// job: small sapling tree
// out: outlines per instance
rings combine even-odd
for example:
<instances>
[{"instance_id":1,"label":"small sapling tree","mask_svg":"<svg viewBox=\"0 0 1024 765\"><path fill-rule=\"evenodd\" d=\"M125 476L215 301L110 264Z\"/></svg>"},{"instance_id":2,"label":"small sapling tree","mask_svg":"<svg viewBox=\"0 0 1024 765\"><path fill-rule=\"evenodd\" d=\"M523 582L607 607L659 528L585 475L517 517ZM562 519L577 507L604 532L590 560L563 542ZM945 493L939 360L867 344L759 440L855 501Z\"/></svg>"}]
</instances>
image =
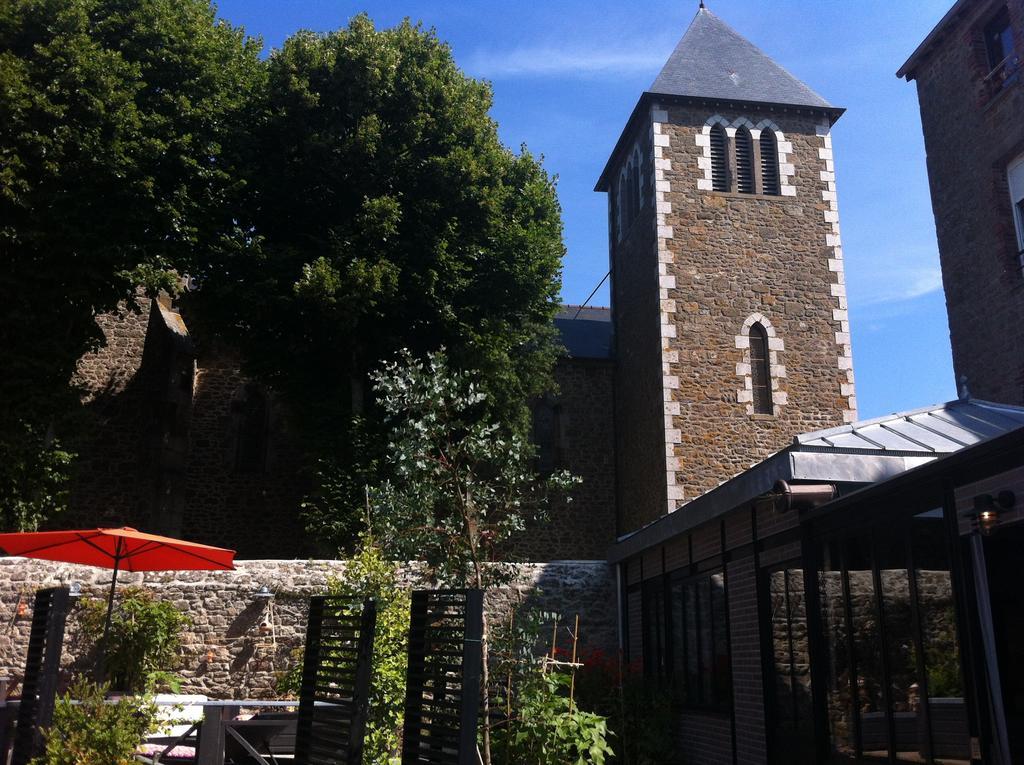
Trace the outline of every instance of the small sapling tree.
<instances>
[{"instance_id":1,"label":"small sapling tree","mask_svg":"<svg viewBox=\"0 0 1024 765\"><path fill-rule=\"evenodd\" d=\"M507 552L515 536L546 515L552 493L565 494L577 480L564 471L542 478L533 469L534 448L518 435L506 433L489 415L487 395L474 381L471 373L451 368L443 350L418 361L406 350L397 361L386 363L371 377L377 400L391 429L383 469L388 477L368 491L376 537L393 558L425 561L439 581L450 586L468 586L483 589L508 583L515 574ZM488 623L485 613L483 636L483 717L489 722ZM484 764L491 765L490 730L485 722L482 745Z\"/></svg>"}]
</instances>

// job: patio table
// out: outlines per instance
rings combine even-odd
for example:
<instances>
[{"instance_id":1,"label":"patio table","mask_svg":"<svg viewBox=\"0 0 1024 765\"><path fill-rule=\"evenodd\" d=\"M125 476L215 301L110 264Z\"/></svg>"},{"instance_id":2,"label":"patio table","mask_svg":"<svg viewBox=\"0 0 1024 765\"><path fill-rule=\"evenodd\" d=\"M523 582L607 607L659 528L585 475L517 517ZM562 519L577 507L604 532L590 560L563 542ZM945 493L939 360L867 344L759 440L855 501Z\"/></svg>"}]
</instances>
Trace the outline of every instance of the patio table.
<instances>
[{"instance_id":1,"label":"patio table","mask_svg":"<svg viewBox=\"0 0 1024 765\"><path fill-rule=\"evenodd\" d=\"M195 702L195 706L204 707L204 718L200 731L196 765L223 765L225 757L225 747L226 723L230 723L242 708L271 708L298 707L298 701L262 700L212 700Z\"/></svg>"}]
</instances>

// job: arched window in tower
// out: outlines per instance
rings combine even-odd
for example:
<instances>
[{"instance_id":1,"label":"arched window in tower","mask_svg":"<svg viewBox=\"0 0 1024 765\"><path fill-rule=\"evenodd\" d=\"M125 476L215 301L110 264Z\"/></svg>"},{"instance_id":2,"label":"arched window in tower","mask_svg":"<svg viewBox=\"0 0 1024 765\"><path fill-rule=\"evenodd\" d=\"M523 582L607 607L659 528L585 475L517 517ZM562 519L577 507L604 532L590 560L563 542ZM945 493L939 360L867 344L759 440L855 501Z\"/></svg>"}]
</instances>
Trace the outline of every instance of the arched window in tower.
<instances>
[{"instance_id":1,"label":"arched window in tower","mask_svg":"<svg viewBox=\"0 0 1024 765\"><path fill-rule=\"evenodd\" d=\"M267 396L260 386L254 383L246 383L236 395L232 404L235 442L234 457L234 472L239 473L262 473L266 468L269 410Z\"/></svg>"},{"instance_id":2,"label":"arched window in tower","mask_svg":"<svg viewBox=\"0 0 1024 765\"><path fill-rule=\"evenodd\" d=\"M715 124L710 130L710 143L712 174L712 190L717 191L729 191L726 147L727 143L725 130L721 124Z\"/></svg>"},{"instance_id":3,"label":"arched window in tower","mask_svg":"<svg viewBox=\"0 0 1024 765\"><path fill-rule=\"evenodd\" d=\"M750 367L754 413L761 414L772 414L773 410L771 385L770 362L767 332L761 323L754 323L749 330Z\"/></svg>"},{"instance_id":4,"label":"arched window in tower","mask_svg":"<svg viewBox=\"0 0 1024 765\"><path fill-rule=\"evenodd\" d=\"M535 404L533 410L532 439L536 449L536 469L542 475L549 475L556 470L563 467L564 457L562 438L562 405L546 396Z\"/></svg>"},{"instance_id":5,"label":"arched window in tower","mask_svg":"<svg viewBox=\"0 0 1024 765\"><path fill-rule=\"evenodd\" d=\"M751 194L755 193L753 143L752 137L747 127L740 127L735 133L736 171L737 175L736 191L740 193Z\"/></svg>"},{"instance_id":6,"label":"arched window in tower","mask_svg":"<svg viewBox=\"0 0 1024 765\"><path fill-rule=\"evenodd\" d=\"M760 143L760 160L762 180L762 193L768 195L780 195L780 184L778 150L777 138L771 129L766 129L761 132Z\"/></svg>"},{"instance_id":7,"label":"arched window in tower","mask_svg":"<svg viewBox=\"0 0 1024 765\"><path fill-rule=\"evenodd\" d=\"M631 211L630 218L630 222L634 221L640 212L640 167L635 163L630 171L630 205Z\"/></svg>"}]
</instances>

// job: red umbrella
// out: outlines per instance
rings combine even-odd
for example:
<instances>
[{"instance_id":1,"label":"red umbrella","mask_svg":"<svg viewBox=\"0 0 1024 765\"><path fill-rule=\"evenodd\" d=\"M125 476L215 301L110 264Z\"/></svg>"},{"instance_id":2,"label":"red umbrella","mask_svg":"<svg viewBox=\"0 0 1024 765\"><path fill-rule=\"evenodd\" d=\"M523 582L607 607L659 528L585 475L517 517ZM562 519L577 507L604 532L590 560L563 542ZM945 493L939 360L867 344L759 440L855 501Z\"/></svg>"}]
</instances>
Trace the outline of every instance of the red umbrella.
<instances>
[{"instance_id":1,"label":"red umbrella","mask_svg":"<svg viewBox=\"0 0 1024 765\"><path fill-rule=\"evenodd\" d=\"M130 527L80 530L8 533L0 534L0 550L9 555L61 562L78 563L114 569L100 653L102 657L111 622L115 589L119 570L134 572L174 570L232 570L235 551L141 532Z\"/></svg>"}]
</instances>

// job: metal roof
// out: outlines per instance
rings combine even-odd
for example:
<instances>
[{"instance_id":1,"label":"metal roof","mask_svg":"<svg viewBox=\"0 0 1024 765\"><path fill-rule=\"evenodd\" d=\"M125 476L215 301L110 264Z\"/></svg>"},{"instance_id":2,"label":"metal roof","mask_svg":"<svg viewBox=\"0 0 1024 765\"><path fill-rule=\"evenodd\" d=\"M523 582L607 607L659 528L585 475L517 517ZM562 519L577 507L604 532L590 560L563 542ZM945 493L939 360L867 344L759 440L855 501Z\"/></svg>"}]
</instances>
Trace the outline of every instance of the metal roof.
<instances>
[{"instance_id":1,"label":"metal roof","mask_svg":"<svg viewBox=\"0 0 1024 765\"><path fill-rule=\"evenodd\" d=\"M874 485L926 464L939 461L955 453L1024 428L1024 408L972 399L962 399L937 405L796 436L791 445L681 506L675 511L617 540L609 549L609 562L617 562L716 518L770 491L778 480L797 482L828 482L850 487Z\"/></svg>"},{"instance_id":2,"label":"metal roof","mask_svg":"<svg viewBox=\"0 0 1024 765\"><path fill-rule=\"evenodd\" d=\"M705 8L701 8L648 91L655 94L792 105L831 109L832 105L780 66L755 46Z\"/></svg>"},{"instance_id":3,"label":"metal roof","mask_svg":"<svg viewBox=\"0 0 1024 765\"><path fill-rule=\"evenodd\" d=\"M962 399L934 406L858 422L845 426L798 435L794 440L794 446L799 449L826 449L834 452L880 454L916 454L934 456L950 453L1024 426L1024 409L974 399Z\"/></svg>"},{"instance_id":4,"label":"metal roof","mask_svg":"<svg viewBox=\"0 0 1024 765\"><path fill-rule=\"evenodd\" d=\"M563 305L553 321L569 357L579 359L610 359L612 355L612 333L611 310L605 307L581 307L574 305Z\"/></svg>"}]
</instances>

